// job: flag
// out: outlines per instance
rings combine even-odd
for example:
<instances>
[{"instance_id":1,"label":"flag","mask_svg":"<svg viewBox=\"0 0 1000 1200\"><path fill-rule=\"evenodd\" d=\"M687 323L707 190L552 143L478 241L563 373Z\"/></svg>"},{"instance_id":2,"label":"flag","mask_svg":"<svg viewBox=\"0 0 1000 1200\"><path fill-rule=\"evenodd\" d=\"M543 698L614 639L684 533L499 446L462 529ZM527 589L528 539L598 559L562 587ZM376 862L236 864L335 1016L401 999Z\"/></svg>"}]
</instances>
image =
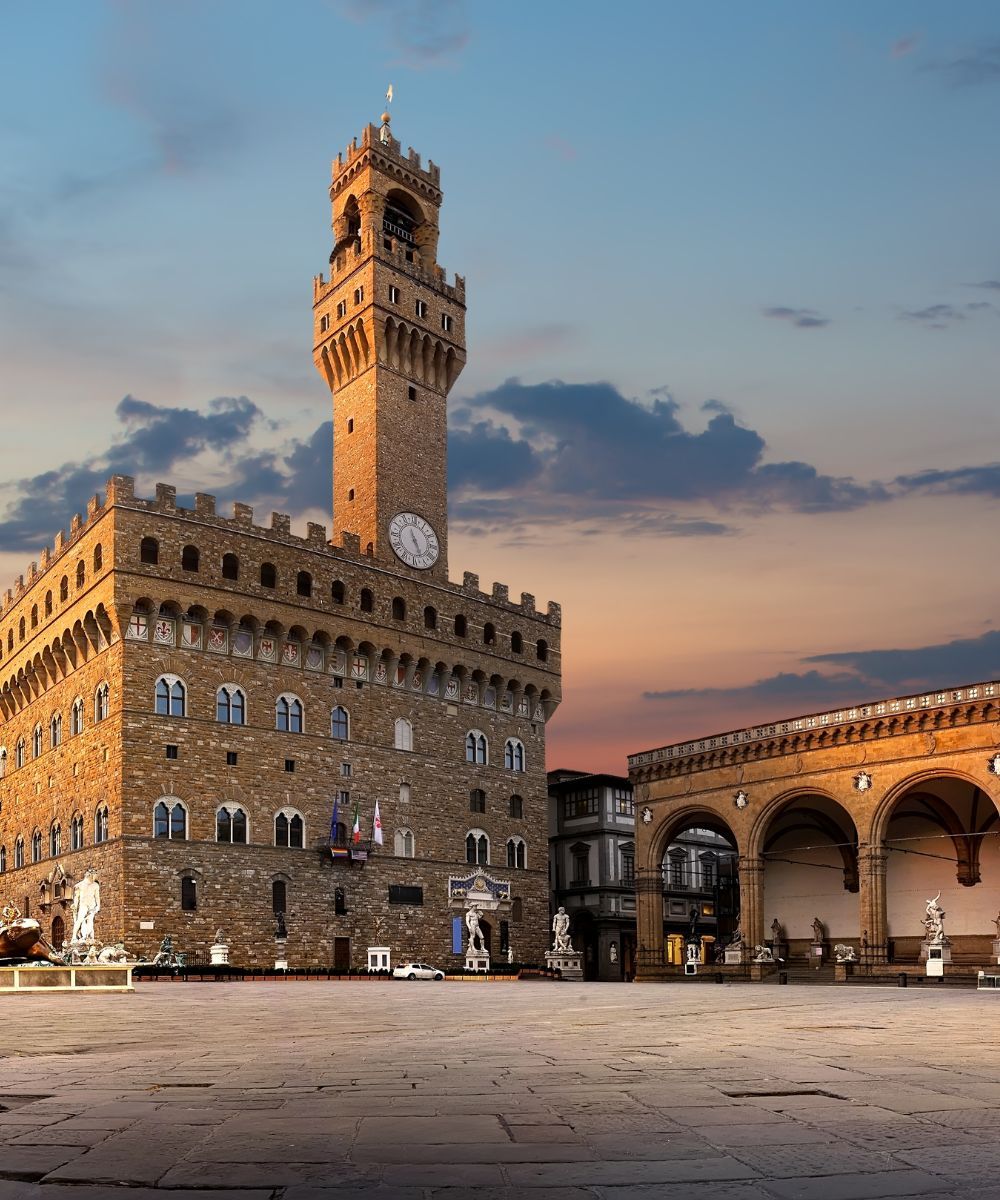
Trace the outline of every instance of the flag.
<instances>
[{"instance_id":1,"label":"flag","mask_svg":"<svg viewBox=\"0 0 1000 1200\"><path fill-rule=\"evenodd\" d=\"M353 826L352 831L352 839L355 844L361 841L360 817L357 799L355 803Z\"/></svg>"},{"instance_id":2,"label":"flag","mask_svg":"<svg viewBox=\"0 0 1000 1200\"><path fill-rule=\"evenodd\" d=\"M393 97L393 86L390 82L386 94L386 101L391 104Z\"/></svg>"},{"instance_id":3,"label":"flag","mask_svg":"<svg viewBox=\"0 0 1000 1200\"><path fill-rule=\"evenodd\" d=\"M375 844L379 845L383 845L383 833L378 800L375 804L373 824L373 839Z\"/></svg>"},{"instance_id":4,"label":"flag","mask_svg":"<svg viewBox=\"0 0 1000 1200\"><path fill-rule=\"evenodd\" d=\"M339 815L338 806L339 794L335 794L330 831L330 843L333 844L337 839L337 830Z\"/></svg>"}]
</instances>

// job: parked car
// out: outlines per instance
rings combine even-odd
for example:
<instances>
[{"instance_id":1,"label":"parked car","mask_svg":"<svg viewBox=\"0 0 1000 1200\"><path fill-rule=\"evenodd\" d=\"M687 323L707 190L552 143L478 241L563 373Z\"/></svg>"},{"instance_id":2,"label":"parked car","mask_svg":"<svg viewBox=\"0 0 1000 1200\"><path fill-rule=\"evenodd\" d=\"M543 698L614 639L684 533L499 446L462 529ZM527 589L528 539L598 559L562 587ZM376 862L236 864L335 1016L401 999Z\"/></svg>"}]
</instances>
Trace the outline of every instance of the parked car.
<instances>
[{"instance_id":1,"label":"parked car","mask_svg":"<svg viewBox=\"0 0 1000 1200\"><path fill-rule=\"evenodd\" d=\"M405 962L393 969L393 977L411 980L420 979L440 981L445 978L444 972L426 963L414 962Z\"/></svg>"}]
</instances>

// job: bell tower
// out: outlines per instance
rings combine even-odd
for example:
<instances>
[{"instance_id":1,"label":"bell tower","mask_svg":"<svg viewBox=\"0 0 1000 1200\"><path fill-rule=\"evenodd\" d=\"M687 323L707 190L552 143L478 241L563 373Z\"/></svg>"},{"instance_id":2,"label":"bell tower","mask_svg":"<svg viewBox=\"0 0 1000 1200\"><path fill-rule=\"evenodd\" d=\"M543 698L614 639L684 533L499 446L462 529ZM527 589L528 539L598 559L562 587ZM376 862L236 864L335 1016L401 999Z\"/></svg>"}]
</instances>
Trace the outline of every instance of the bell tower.
<instances>
[{"instance_id":1,"label":"bell tower","mask_svg":"<svg viewBox=\"0 0 1000 1200\"><path fill-rule=\"evenodd\" d=\"M450 286L437 260L441 193L439 168L410 149L405 157L391 131L389 113L383 113L381 128L370 124L332 164L333 247L329 280L314 278L314 361L333 398L333 508L335 541L342 531L358 534L362 551L397 568L447 581L447 396L465 364L465 280L458 276Z\"/></svg>"}]
</instances>

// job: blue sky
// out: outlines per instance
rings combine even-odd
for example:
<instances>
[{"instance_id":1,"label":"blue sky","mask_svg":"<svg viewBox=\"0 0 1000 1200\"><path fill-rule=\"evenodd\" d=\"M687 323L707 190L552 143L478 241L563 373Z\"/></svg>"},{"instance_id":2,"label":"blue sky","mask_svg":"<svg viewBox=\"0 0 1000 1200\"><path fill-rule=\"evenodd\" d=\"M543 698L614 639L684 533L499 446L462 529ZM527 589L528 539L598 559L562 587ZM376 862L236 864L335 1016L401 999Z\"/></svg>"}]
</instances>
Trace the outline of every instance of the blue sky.
<instances>
[{"instance_id":1,"label":"blue sky","mask_svg":"<svg viewBox=\"0 0 1000 1200\"><path fill-rule=\"evenodd\" d=\"M997 581L988 537L1000 487L996 448L1000 265L997 223L1000 14L994 4L681 5L481 4L446 1L179 3L12 6L4 13L8 56L0 86L0 385L5 410L0 566L16 575L111 468L133 468L145 488L161 478L322 520L329 483L322 429L330 401L311 364L311 280L329 256L328 161L381 110L391 80L395 134L441 165L445 196L439 261L469 280L469 364L453 395L453 575L470 568L565 605L567 701L551 732L555 759L620 770L626 751L919 681L912 653L900 678L874 652L925 649L926 672L967 671L981 646L982 676L1000 674L990 632ZM609 638L606 598L634 606L633 633Z\"/></svg>"}]
</instances>

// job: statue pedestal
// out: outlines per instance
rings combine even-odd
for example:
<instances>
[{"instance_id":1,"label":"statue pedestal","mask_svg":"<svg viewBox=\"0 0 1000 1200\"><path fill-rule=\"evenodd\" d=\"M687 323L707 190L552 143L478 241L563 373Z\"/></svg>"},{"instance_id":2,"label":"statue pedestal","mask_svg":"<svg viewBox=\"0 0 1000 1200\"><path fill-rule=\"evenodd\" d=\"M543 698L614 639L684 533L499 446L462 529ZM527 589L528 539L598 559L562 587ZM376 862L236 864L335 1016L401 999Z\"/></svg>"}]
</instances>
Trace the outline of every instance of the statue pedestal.
<instances>
[{"instance_id":1,"label":"statue pedestal","mask_svg":"<svg viewBox=\"0 0 1000 1200\"><path fill-rule=\"evenodd\" d=\"M228 955L229 951L228 944L220 943L216 943L209 947L211 965L227 965L229 961Z\"/></svg>"},{"instance_id":2,"label":"statue pedestal","mask_svg":"<svg viewBox=\"0 0 1000 1200\"><path fill-rule=\"evenodd\" d=\"M945 963L951 963L951 944L950 939L946 938L940 943L931 941L925 938L921 945L919 961L923 962L934 961Z\"/></svg>"},{"instance_id":3,"label":"statue pedestal","mask_svg":"<svg viewBox=\"0 0 1000 1200\"><path fill-rule=\"evenodd\" d=\"M810 965L817 969L821 967L823 963L825 955L825 942L814 942L810 945L809 954Z\"/></svg>"},{"instance_id":4,"label":"statue pedestal","mask_svg":"<svg viewBox=\"0 0 1000 1200\"><path fill-rule=\"evenodd\" d=\"M1000 964L1000 938L998 938L993 941L992 946L993 956L997 963Z\"/></svg>"},{"instance_id":5,"label":"statue pedestal","mask_svg":"<svg viewBox=\"0 0 1000 1200\"><path fill-rule=\"evenodd\" d=\"M744 958L742 946L733 948L726 948L724 955L724 959L725 965L742 965Z\"/></svg>"},{"instance_id":6,"label":"statue pedestal","mask_svg":"<svg viewBox=\"0 0 1000 1200\"><path fill-rule=\"evenodd\" d=\"M465 965L467 970L488 972L490 967L490 958L488 954L484 952L469 951L466 956Z\"/></svg>"},{"instance_id":7,"label":"statue pedestal","mask_svg":"<svg viewBox=\"0 0 1000 1200\"><path fill-rule=\"evenodd\" d=\"M582 953L574 950L566 951L557 951L551 950L546 952L545 957L547 967L552 970L559 970L563 978L569 980L583 980Z\"/></svg>"}]
</instances>

